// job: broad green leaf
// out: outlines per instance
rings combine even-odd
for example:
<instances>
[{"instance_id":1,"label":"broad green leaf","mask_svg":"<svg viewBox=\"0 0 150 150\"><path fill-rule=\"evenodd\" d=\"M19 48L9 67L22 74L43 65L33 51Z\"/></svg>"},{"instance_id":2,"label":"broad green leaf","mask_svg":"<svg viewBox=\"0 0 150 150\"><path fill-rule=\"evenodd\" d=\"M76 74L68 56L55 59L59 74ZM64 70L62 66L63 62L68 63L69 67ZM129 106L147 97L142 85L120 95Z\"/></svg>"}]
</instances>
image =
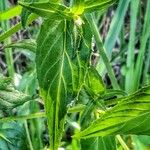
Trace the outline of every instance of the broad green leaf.
<instances>
[{"instance_id":1,"label":"broad green leaf","mask_svg":"<svg viewBox=\"0 0 150 150\"><path fill-rule=\"evenodd\" d=\"M127 97L121 99L116 106L113 107L106 110L104 114L100 115L100 118L92 123L88 128L75 135L74 137L79 138L88 138L98 136L104 136L122 134L137 134L150 135L150 129L149 125L150 117L150 87L145 87L139 91Z\"/></svg>"},{"instance_id":2,"label":"broad green leaf","mask_svg":"<svg viewBox=\"0 0 150 150\"><path fill-rule=\"evenodd\" d=\"M84 10L84 1L82 0L73 0L72 6L71 10L74 15L79 15L83 14Z\"/></svg>"},{"instance_id":3,"label":"broad green leaf","mask_svg":"<svg viewBox=\"0 0 150 150\"><path fill-rule=\"evenodd\" d=\"M78 15L82 15L84 13L97 11L100 10L98 11L103 11L105 10L116 2L118 0L89 0L85 1L79 0L75 0L73 4L73 8L72 6L71 11L75 16Z\"/></svg>"},{"instance_id":4,"label":"broad green leaf","mask_svg":"<svg viewBox=\"0 0 150 150\"><path fill-rule=\"evenodd\" d=\"M63 5L55 3L48 2L44 3L46 2L43 3L39 2L31 3L19 2L19 4L33 13L35 13L40 16L46 18L50 18L56 20L54 19L59 20L66 18L70 19L71 17L69 10L69 8Z\"/></svg>"},{"instance_id":5,"label":"broad green leaf","mask_svg":"<svg viewBox=\"0 0 150 150\"><path fill-rule=\"evenodd\" d=\"M44 100L45 104L46 113L48 118L48 122L50 137L51 149L56 149L58 148L61 137L63 130L65 120L65 116L67 111L67 105L70 103L71 99L73 80L72 67L70 59L70 55L69 55L71 52L68 46L67 39L67 32L66 34L67 25L66 21L62 20L53 20L49 19L44 22L42 26L41 31L38 37L37 42L36 60L37 76L38 78L41 91L41 94Z\"/></svg>"},{"instance_id":6,"label":"broad green leaf","mask_svg":"<svg viewBox=\"0 0 150 150\"><path fill-rule=\"evenodd\" d=\"M37 74L41 91L41 94L45 102L45 106L46 112L48 118L48 122L50 135L51 149L57 149L60 141L63 129L65 120L65 116L70 103L74 98L74 97L78 96L78 93L84 82L84 76L85 76L88 64L88 59L90 55L90 51L92 36L84 29L87 28L83 25L79 30L74 25L72 21L68 22L64 20L53 20L49 19L45 20L42 26L41 31L38 37L37 44L36 58ZM78 30L78 34L73 31L77 31ZM87 32L85 35L81 33Z\"/></svg>"},{"instance_id":7,"label":"broad green leaf","mask_svg":"<svg viewBox=\"0 0 150 150\"><path fill-rule=\"evenodd\" d=\"M18 15L20 15L22 8L22 7L17 5L17 6L11 8L5 11L1 12L0 13L0 21L7 20L12 18Z\"/></svg>"},{"instance_id":8,"label":"broad green leaf","mask_svg":"<svg viewBox=\"0 0 150 150\"><path fill-rule=\"evenodd\" d=\"M85 0L84 7L84 11L87 12L91 12L101 10L101 11L105 10L116 2L118 0L87 0L86 2Z\"/></svg>"},{"instance_id":9,"label":"broad green leaf","mask_svg":"<svg viewBox=\"0 0 150 150\"><path fill-rule=\"evenodd\" d=\"M36 51L37 45L35 40L29 39L25 39L27 40L23 40L10 44L5 46L5 48L18 48L28 50L35 53Z\"/></svg>"}]
</instances>

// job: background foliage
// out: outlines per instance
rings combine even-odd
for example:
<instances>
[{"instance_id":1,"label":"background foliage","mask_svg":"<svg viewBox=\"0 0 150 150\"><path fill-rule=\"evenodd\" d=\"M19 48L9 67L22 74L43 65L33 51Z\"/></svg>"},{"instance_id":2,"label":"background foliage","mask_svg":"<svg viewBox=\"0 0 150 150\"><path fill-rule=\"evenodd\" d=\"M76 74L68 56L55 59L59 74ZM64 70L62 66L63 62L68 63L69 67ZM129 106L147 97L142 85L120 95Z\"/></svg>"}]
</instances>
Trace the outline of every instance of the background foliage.
<instances>
[{"instance_id":1,"label":"background foliage","mask_svg":"<svg viewBox=\"0 0 150 150\"><path fill-rule=\"evenodd\" d=\"M61 1L62 3L58 5L60 1L54 0L49 2L37 0L27 0L21 1L19 6L15 0L0 0L0 7L0 85L0 149L4 150L11 149L25 149L38 150L51 148L56 150L58 146L68 150L90 149L95 150L103 149L110 150L120 149L148 150L150 146L150 129L149 125L150 119L150 30L150 0L124 0L114 1L108 0L104 1L98 0L75 1ZM70 11L67 6L71 6L71 13ZM31 4L25 2L32 2Z\"/></svg>"}]
</instances>

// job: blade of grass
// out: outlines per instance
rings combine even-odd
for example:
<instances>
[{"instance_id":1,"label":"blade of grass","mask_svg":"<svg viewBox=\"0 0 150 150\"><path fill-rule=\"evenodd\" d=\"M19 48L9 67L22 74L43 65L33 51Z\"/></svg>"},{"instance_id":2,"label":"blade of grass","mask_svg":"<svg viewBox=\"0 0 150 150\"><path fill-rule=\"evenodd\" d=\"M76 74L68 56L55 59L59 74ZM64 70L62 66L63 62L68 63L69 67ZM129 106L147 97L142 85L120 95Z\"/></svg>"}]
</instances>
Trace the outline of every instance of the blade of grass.
<instances>
[{"instance_id":1,"label":"blade of grass","mask_svg":"<svg viewBox=\"0 0 150 150\"><path fill-rule=\"evenodd\" d=\"M10 19L16 16L21 14L22 7L18 5L16 6L11 8L4 11L0 13L0 21L2 21Z\"/></svg>"},{"instance_id":2,"label":"blade of grass","mask_svg":"<svg viewBox=\"0 0 150 150\"><path fill-rule=\"evenodd\" d=\"M145 15L143 29L141 39L141 44L140 49L136 63L135 68L135 75L134 90L137 90L139 88L140 84L140 80L142 75L142 71L145 57L146 45L147 47L148 40L150 36L150 14L149 16L150 8L150 1L147 1L147 6Z\"/></svg>"},{"instance_id":3,"label":"blade of grass","mask_svg":"<svg viewBox=\"0 0 150 150\"><path fill-rule=\"evenodd\" d=\"M147 56L145 61L145 65L143 73L143 86L150 84L148 81L147 83L147 77L150 65L150 40L149 38L149 43L146 55Z\"/></svg>"},{"instance_id":4,"label":"blade of grass","mask_svg":"<svg viewBox=\"0 0 150 150\"><path fill-rule=\"evenodd\" d=\"M33 146L30 135L27 122L25 119L24 123L25 131L26 131L27 139L29 144L30 150L34 150Z\"/></svg>"},{"instance_id":5,"label":"blade of grass","mask_svg":"<svg viewBox=\"0 0 150 150\"><path fill-rule=\"evenodd\" d=\"M93 16L89 14L87 14L86 17L90 25L92 31L95 38L95 39L97 46L98 49L100 54L107 69L112 85L114 89L120 89L119 84L118 86L117 79L115 77L115 75L110 63L108 57L106 53L106 51L103 45L101 37L99 33L98 27L97 26L95 22L95 20Z\"/></svg>"},{"instance_id":6,"label":"blade of grass","mask_svg":"<svg viewBox=\"0 0 150 150\"><path fill-rule=\"evenodd\" d=\"M116 42L118 36L121 30L121 28L124 22L124 17L126 13L130 0L120 0L118 6L118 7L115 14L110 26L110 28L105 41L104 46L107 51L109 55L110 58L112 51L112 50Z\"/></svg>"},{"instance_id":7,"label":"blade of grass","mask_svg":"<svg viewBox=\"0 0 150 150\"><path fill-rule=\"evenodd\" d=\"M10 76L13 82L14 79L14 67L13 60L13 56L11 48L7 49L5 49L5 54L6 60L8 71L9 76ZM3 21L2 23L1 21L1 26L4 31L8 30L10 28L9 21ZM8 5L6 0L1 0L0 3L0 10L4 11L5 10L7 9L7 5ZM11 43L11 38L9 37L8 39L4 41L4 45L5 44L7 45Z\"/></svg>"},{"instance_id":8,"label":"blade of grass","mask_svg":"<svg viewBox=\"0 0 150 150\"><path fill-rule=\"evenodd\" d=\"M107 69L112 85L114 89L119 90L120 88L114 73L113 68L112 68L108 57L105 49L103 45L101 37L99 33L99 31L94 18L93 15L91 15L87 14L86 17L89 23L94 36L95 36L95 40L100 54ZM117 140L118 138L118 140L121 144L124 147L128 148L126 144L121 137L121 136L118 135Z\"/></svg>"},{"instance_id":9,"label":"blade of grass","mask_svg":"<svg viewBox=\"0 0 150 150\"><path fill-rule=\"evenodd\" d=\"M124 150L130 150L127 146L126 144L120 135L117 135L116 137L120 143Z\"/></svg>"},{"instance_id":10,"label":"blade of grass","mask_svg":"<svg viewBox=\"0 0 150 150\"><path fill-rule=\"evenodd\" d=\"M14 34L22 28L21 22L19 22L19 23L12 27L2 34L0 36L0 42L1 42L8 38ZM28 25L34 21L34 20L38 18L38 16L34 14L32 14L29 18L27 22L27 26Z\"/></svg>"},{"instance_id":11,"label":"blade of grass","mask_svg":"<svg viewBox=\"0 0 150 150\"><path fill-rule=\"evenodd\" d=\"M116 11L112 21L110 25L110 26L107 36L105 40L104 46L107 52L108 52L107 54L109 59L111 59L112 51L114 47L120 32L124 22L124 18L128 8L128 6L130 2L130 0L125 0L127 1L121 0L120 0ZM106 68L103 62L104 61L100 61L98 64L98 69L101 75L103 76L105 74L106 70Z\"/></svg>"},{"instance_id":12,"label":"blade of grass","mask_svg":"<svg viewBox=\"0 0 150 150\"><path fill-rule=\"evenodd\" d=\"M131 1L130 14L130 18L131 16L130 21L131 19L130 24L130 36L128 49L127 56L127 61L126 63L127 71L125 79L125 89L127 93L131 93L134 92L133 89L133 82L130 82L134 80L134 71L135 53L134 54L135 50L135 41L136 35L135 37L136 29L137 17L139 5L140 0L134 0L136 1Z\"/></svg>"}]
</instances>

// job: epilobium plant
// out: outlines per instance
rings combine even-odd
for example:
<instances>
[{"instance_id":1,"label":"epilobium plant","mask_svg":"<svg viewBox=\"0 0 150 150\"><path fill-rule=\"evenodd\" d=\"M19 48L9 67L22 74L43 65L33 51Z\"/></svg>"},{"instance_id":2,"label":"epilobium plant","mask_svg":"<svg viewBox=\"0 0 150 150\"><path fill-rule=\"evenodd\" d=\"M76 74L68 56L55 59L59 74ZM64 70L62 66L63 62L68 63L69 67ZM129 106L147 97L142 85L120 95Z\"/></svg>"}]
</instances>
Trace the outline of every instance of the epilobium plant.
<instances>
[{"instance_id":1,"label":"epilobium plant","mask_svg":"<svg viewBox=\"0 0 150 150\"><path fill-rule=\"evenodd\" d=\"M70 4L70 8L64 5L59 1L52 1L44 3L43 2L33 3L24 3L20 2L20 6L21 5L28 9L28 10L41 16L45 19L42 25L40 33L37 40L36 61L37 76L39 83L41 96L43 97L45 104L45 108L47 116L50 138L50 145L51 149L57 149L59 145L62 135L64 127L65 119L69 104L73 101L75 102L78 101L81 91L84 90L91 95L94 99L104 92L104 87L102 83L101 79L96 70L96 69L89 65L90 59L92 39L93 35L91 29L92 25L89 14L90 13L98 9L103 10L115 2L111 0L105 1L89 1L74 1ZM87 18L85 17L87 12ZM89 23L89 22L91 23L91 28Z\"/></svg>"},{"instance_id":2,"label":"epilobium plant","mask_svg":"<svg viewBox=\"0 0 150 150\"><path fill-rule=\"evenodd\" d=\"M116 3L116 0L69 0L71 1L52 0L44 2L41 0L26 0L25 2L19 1L19 4L24 8L22 11L22 25L24 27L38 16L44 17L40 32L36 41L32 42L26 41L12 45L8 47L16 46L25 47L36 53L36 70L39 87L40 95L44 101L45 110L47 119L50 139L50 150L57 150L60 144L67 120L67 114L69 115L73 113L75 114L76 122L78 122L78 129L75 129L72 142L72 145L78 145L79 140L81 149L100 149L99 145L104 145L103 141L112 142L115 150L115 135L124 148L128 149L120 135L121 134L141 134L150 135L150 129L149 125L150 117L150 90L149 86L145 87L131 95L127 96L125 92L121 91L106 53L100 36L98 28L95 22L95 13L99 11L101 12L105 11L108 7ZM103 82L101 77L96 68L97 61L98 61L97 57L101 57L107 70L113 89L114 90L108 90ZM96 44L98 50L96 53L93 49L93 43ZM115 96L119 98L114 99Z\"/></svg>"},{"instance_id":3,"label":"epilobium plant","mask_svg":"<svg viewBox=\"0 0 150 150\"><path fill-rule=\"evenodd\" d=\"M149 113L150 104L148 99L150 99L149 92L146 88L135 94L125 98L119 99L112 105L113 107L108 110L109 106L106 105L104 100L108 98L105 96L106 90L99 74L94 66L92 66L92 45L92 38L94 37L101 56L105 64L114 89L119 90L119 87L115 78L114 74L104 50L103 47L94 18L93 12L98 11L103 11L116 2L115 0L107 0L103 1L99 0L75 0L67 3L66 5L58 0L53 0L55 1L26 3L20 2L22 6L31 12L41 16L44 20L37 40L36 59L36 64L37 76L40 88L40 93L44 101L46 114L48 120L48 124L50 139L50 150L57 150L59 146L66 120L66 115L69 108L81 102L85 99L85 95L87 95L87 104L79 120L82 131L74 135L73 138L88 138L102 136L133 133L138 134L142 132L141 127L148 122L148 120L143 121L143 125L132 127L132 126L136 121L140 121L143 117L148 115ZM97 106L96 113L100 110L103 111L96 117L99 118L90 125L90 122L86 123L87 118L92 121L95 118L91 117L91 112L94 112L94 102ZM24 9L23 13L27 13ZM150 129L148 128L145 133Z\"/></svg>"}]
</instances>

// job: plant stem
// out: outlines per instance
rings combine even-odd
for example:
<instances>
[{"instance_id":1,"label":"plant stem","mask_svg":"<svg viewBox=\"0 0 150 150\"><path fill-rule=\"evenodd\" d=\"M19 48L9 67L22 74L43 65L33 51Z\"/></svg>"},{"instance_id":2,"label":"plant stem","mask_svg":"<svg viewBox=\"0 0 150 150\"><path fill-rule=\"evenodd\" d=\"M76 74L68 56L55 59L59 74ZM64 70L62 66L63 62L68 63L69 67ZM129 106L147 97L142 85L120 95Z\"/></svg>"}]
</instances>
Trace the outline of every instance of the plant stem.
<instances>
[{"instance_id":1,"label":"plant stem","mask_svg":"<svg viewBox=\"0 0 150 150\"><path fill-rule=\"evenodd\" d=\"M24 124L26 132L27 137L29 144L30 150L34 150L31 140L28 128L27 121L25 121Z\"/></svg>"},{"instance_id":2,"label":"plant stem","mask_svg":"<svg viewBox=\"0 0 150 150\"><path fill-rule=\"evenodd\" d=\"M118 89L119 90L120 88L117 82L117 80L114 73L113 69L110 63L104 47L102 41L101 36L100 36L98 28L95 22L94 18L91 14L87 14L86 17L90 26L91 29L95 38L96 43L100 54L102 58L108 72L108 74L110 78L112 85L114 89Z\"/></svg>"},{"instance_id":3,"label":"plant stem","mask_svg":"<svg viewBox=\"0 0 150 150\"><path fill-rule=\"evenodd\" d=\"M150 40L149 38L149 43L146 55L145 65L143 73L143 85L146 85L150 83L148 81L147 83L147 78L148 72L150 65Z\"/></svg>"},{"instance_id":4,"label":"plant stem","mask_svg":"<svg viewBox=\"0 0 150 150\"><path fill-rule=\"evenodd\" d=\"M12 50L10 48L6 48L5 50L5 54L6 60L8 71L9 76L12 78L13 81L14 77L14 68L13 59ZM0 10L3 11L7 9L7 1L5 0L1 0L0 5ZM9 21L3 21L1 24L3 30L6 31L10 28L9 23ZM7 38L9 39L5 40L4 44L7 45L11 43L11 38Z\"/></svg>"},{"instance_id":5,"label":"plant stem","mask_svg":"<svg viewBox=\"0 0 150 150\"><path fill-rule=\"evenodd\" d=\"M98 28L96 24L93 16L89 14L87 14L86 17L87 19L91 29L95 38L96 43L100 54L102 58L108 72L112 85L115 90L120 90L120 88L116 78L112 67L109 61L109 59L107 55L104 47L102 41L101 36L100 36ZM124 149L125 147L125 150L129 150L128 146L126 144L123 140L120 135L117 135L117 138L118 140L121 144Z\"/></svg>"},{"instance_id":6,"label":"plant stem","mask_svg":"<svg viewBox=\"0 0 150 150\"><path fill-rule=\"evenodd\" d=\"M129 150L129 149L124 141L120 135L117 135L116 137L117 139L120 143L124 150Z\"/></svg>"},{"instance_id":7,"label":"plant stem","mask_svg":"<svg viewBox=\"0 0 150 150\"><path fill-rule=\"evenodd\" d=\"M0 123L2 123L14 121L19 121L31 119L40 118L46 117L45 112L39 112L41 113L37 113L26 115L18 116L14 116L2 118L0 119Z\"/></svg>"}]
</instances>

